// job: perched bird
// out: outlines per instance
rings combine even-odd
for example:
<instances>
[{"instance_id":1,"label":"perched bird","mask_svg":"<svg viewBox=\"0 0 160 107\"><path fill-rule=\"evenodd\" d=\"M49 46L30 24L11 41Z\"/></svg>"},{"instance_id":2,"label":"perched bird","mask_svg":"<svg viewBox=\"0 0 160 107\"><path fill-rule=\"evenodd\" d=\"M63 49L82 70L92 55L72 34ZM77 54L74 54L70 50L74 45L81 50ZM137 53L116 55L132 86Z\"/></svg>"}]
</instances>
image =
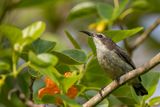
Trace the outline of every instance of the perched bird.
<instances>
[{"instance_id":1,"label":"perched bird","mask_svg":"<svg viewBox=\"0 0 160 107\"><path fill-rule=\"evenodd\" d=\"M125 51L117 45L111 39L100 33L93 33L86 31L80 31L92 37L96 47L97 57L98 61L100 65L111 79L117 79L122 75L136 68L133 62ZM130 81L129 84L131 84L133 87L137 95L141 96L149 94L148 93L147 91L141 83L141 78L139 77Z\"/></svg>"}]
</instances>

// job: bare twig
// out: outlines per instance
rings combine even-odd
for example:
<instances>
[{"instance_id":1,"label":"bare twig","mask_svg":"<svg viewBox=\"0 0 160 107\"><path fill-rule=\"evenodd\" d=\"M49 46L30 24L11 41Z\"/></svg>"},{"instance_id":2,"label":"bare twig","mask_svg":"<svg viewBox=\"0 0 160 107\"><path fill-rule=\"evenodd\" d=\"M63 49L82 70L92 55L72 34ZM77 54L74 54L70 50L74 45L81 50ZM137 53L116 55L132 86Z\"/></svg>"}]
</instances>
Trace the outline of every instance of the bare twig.
<instances>
[{"instance_id":1,"label":"bare twig","mask_svg":"<svg viewBox=\"0 0 160 107\"><path fill-rule=\"evenodd\" d=\"M146 40L149 35L160 23L160 18L158 18L151 26L142 33L142 35L137 38L134 43L131 47L132 51L133 50L136 48Z\"/></svg>"},{"instance_id":2,"label":"bare twig","mask_svg":"<svg viewBox=\"0 0 160 107\"><path fill-rule=\"evenodd\" d=\"M25 102L26 107L44 107L44 105L42 104L34 104L33 101L27 99L25 95L23 93L19 92L19 98L24 104Z\"/></svg>"},{"instance_id":3,"label":"bare twig","mask_svg":"<svg viewBox=\"0 0 160 107\"><path fill-rule=\"evenodd\" d=\"M119 81L115 80L108 85L102 90L93 97L90 100L83 104L83 107L90 107L94 106L100 102L107 96L112 92L115 90L123 84L132 79L140 75L145 73L160 63L160 53L159 53L155 56L149 61L143 65L136 69L129 72L125 74L120 77Z\"/></svg>"}]
</instances>

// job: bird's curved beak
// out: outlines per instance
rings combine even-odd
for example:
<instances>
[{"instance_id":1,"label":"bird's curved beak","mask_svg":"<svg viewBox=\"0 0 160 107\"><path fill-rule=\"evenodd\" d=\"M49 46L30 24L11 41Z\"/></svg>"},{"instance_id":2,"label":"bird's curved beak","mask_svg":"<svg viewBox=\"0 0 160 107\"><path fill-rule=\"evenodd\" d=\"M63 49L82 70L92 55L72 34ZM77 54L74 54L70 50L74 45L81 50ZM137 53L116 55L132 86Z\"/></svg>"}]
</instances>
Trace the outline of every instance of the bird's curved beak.
<instances>
[{"instance_id":1,"label":"bird's curved beak","mask_svg":"<svg viewBox=\"0 0 160 107\"><path fill-rule=\"evenodd\" d=\"M88 35L89 36L93 37L93 33L86 31L79 31L81 32Z\"/></svg>"}]
</instances>

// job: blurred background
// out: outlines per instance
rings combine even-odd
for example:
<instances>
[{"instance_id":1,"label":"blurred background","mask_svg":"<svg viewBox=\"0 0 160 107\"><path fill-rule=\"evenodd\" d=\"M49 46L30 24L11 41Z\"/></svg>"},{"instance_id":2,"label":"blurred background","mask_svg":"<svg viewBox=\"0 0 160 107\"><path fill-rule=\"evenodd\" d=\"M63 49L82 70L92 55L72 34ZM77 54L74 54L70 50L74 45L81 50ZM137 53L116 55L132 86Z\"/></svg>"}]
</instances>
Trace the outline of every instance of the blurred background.
<instances>
[{"instance_id":1,"label":"blurred background","mask_svg":"<svg viewBox=\"0 0 160 107\"><path fill-rule=\"evenodd\" d=\"M23 28L32 23L39 20L43 21L47 24L45 32L41 37L47 39L52 40L57 42L56 50L62 50L70 48L73 48L71 44L67 38L66 37L64 31L66 30L70 32L83 48L84 50L88 51L90 50L88 46L87 45L87 38L83 36L78 32L81 30L86 30L99 31L92 25L103 22L103 18L99 17L96 11L86 12L87 13L83 12L81 16L72 15L72 11L74 11L74 7L80 4L85 3L95 3L99 2L112 4L113 6L113 0L0 0L0 23L3 24L8 24L16 26L20 28ZM156 19L160 17L160 0L129 0L128 7L133 7L131 8L135 11L131 14L130 14L125 18L123 20L125 23L126 28L129 29L139 26L141 26L145 29L152 25ZM160 51L160 26L158 26L150 35L148 39L133 52L133 56L132 58L136 65L137 66L139 66L143 64L149 60ZM154 95L155 96L160 96L160 81L158 87L158 88ZM156 66L152 71L160 72L160 66ZM122 48L123 46L123 42L121 42L117 44L121 46ZM6 107L5 105L1 104L0 103L0 107ZM117 28L116 24L113 28L113 29L117 29ZM137 33L137 36L132 37L131 40L137 37L138 35ZM0 102L3 101L1 100L3 96L0 96ZM79 8L81 8L80 5Z\"/></svg>"}]
</instances>

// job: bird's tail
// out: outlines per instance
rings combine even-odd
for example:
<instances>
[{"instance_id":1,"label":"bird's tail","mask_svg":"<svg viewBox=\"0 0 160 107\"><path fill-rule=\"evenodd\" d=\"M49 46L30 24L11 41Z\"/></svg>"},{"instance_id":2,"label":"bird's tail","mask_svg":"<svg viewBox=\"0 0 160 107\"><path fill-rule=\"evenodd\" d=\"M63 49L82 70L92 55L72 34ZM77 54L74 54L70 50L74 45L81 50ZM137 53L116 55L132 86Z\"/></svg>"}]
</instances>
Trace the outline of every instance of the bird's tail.
<instances>
[{"instance_id":1,"label":"bird's tail","mask_svg":"<svg viewBox=\"0 0 160 107\"><path fill-rule=\"evenodd\" d=\"M148 94L148 92L141 83L136 83L138 84L134 84L132 85L135 91L138 96L143 96Z\"/></svg>"}]
</instances>

